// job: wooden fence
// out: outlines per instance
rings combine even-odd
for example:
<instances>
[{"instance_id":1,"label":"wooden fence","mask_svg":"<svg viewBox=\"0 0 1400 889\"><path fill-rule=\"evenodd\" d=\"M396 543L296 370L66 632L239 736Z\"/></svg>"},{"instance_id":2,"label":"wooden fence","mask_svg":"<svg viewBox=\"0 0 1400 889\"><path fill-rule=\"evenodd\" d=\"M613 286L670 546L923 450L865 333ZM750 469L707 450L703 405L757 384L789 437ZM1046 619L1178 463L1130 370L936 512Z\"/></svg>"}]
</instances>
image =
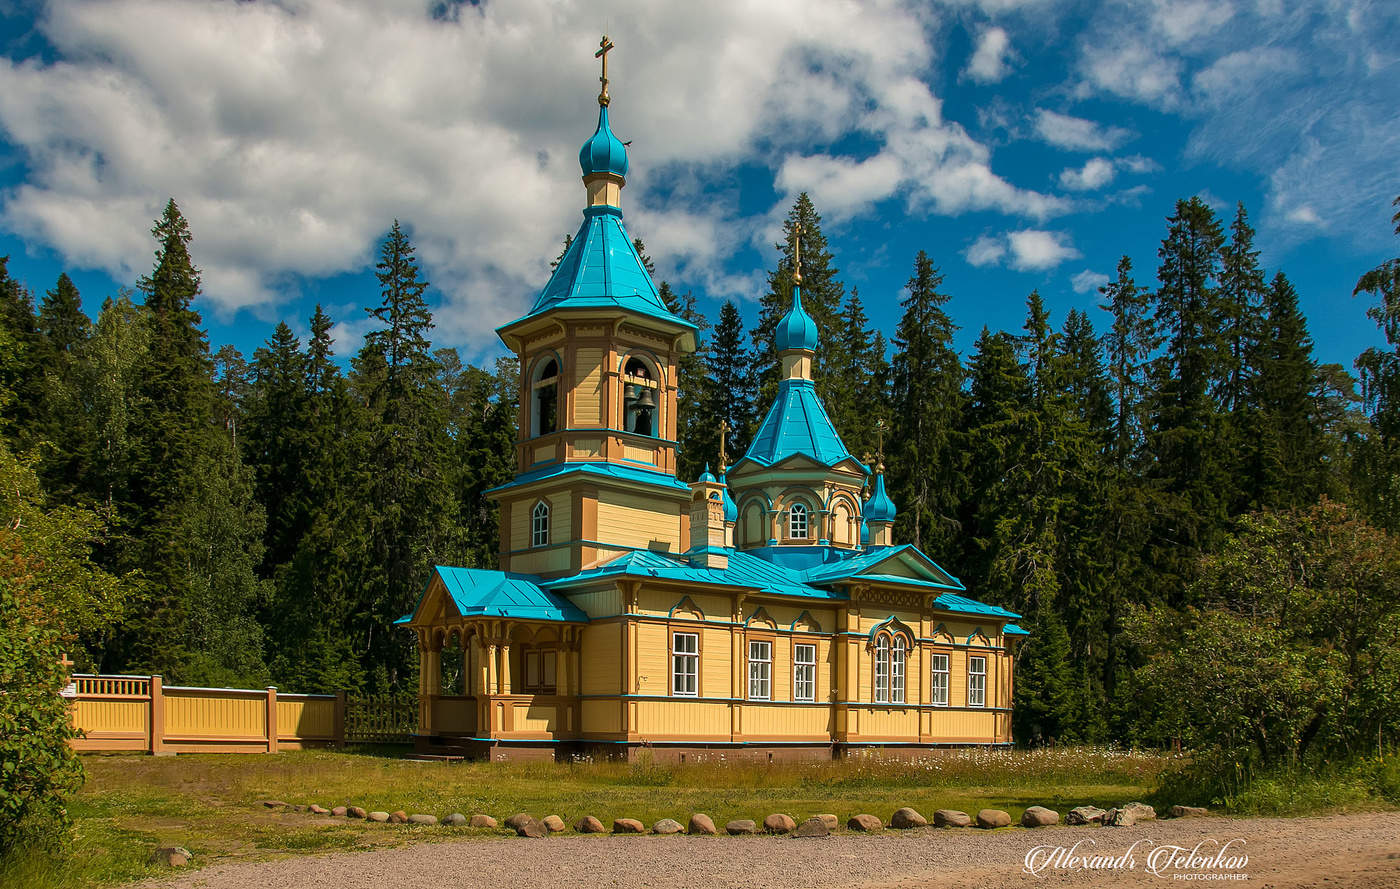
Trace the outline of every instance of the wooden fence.
<instances>
[{"instance_id":1,"label":"wooden fence","mask_svg":"<svg viewBox=\"0 0 1400 889\"><path fill-rule=\"evenodd\" d=\"M391 698L349 698L344 692L333 695L285 694L272 687L260 690L166 686L160 676L75 675L65 695L71 700L74 724L83 733L71 743L80 751L143 751L156 754L226 752L264 752L361 742L410 742L417 729L417 703Z\"/></svg>"}]
</instances>

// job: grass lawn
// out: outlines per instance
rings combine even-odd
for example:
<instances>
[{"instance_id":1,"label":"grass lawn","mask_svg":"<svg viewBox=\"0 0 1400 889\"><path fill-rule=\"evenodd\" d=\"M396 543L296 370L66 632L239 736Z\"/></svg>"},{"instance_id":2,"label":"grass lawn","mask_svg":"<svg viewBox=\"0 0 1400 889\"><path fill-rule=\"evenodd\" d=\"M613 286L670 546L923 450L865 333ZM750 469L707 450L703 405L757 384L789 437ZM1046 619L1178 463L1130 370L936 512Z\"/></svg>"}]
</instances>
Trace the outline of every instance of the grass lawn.
<instances>
[{"instance_id":1,"label":"grass lawn","mask_svg":"<svg viewBox=\"0 0 1400 889\"><path fill-rule=\"evenodd\" d=\"M505 831L477 831L439 826L388 825L269 811L258 801L275 798L292 804L359 805L366 809L442 815L453 812L490 814L501 820L518 811L560 815L569 823L588 813L610 825L613 818L634 817L647 824L666 816L684 823L693 812L708 812L717 823L785 811L798 819L830 811L843 821L865 811L886 820L900 806L911 805L931 818L934 809L1004 808L1017 820L1023 808L1040 803L1062 811L1081 804L1114 805L1150 795L1169 757L1091 747L1034 751L957 750L919 762L867 760L805 764L752 765L715 762L675 766L586 762L570 764L420 763L401 760L399 751L363 752L300 751L273 755L85 756L87 783L71 807L77 834L72 854L61 861L37 858L0 865L0 885L47 887L109 884L158 874L144 862L152 847L166 842L190 849L197 867L223 859L370 847L478 834L504 835Z\"/></svg>"}]
</instances>

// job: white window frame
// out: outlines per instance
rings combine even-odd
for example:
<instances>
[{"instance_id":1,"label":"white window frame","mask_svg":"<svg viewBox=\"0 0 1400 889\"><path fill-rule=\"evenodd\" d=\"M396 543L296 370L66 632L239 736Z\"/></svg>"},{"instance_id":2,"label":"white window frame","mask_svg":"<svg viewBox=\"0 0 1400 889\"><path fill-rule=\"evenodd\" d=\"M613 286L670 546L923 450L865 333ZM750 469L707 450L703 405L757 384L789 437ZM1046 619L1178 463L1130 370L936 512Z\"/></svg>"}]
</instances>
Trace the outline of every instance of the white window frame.
<instances>
[{"instance_id":1,"label":"white window frame","mask_svg":"<svg viewBox=\"0 0 1400 889\"><path fill-rule=\"evenodd\" d=\"M699 647L699 634L691 632L672 632L671 637L672 644L671 659L671 695L679 697L698 697Z\"/></svg>"},{"instance_id":2,"label":"white window frame","mask_svg":"<svg viewBox=\"0 0 1400 889\"><path fill-rule=\"evenodd\" d=\"M808 510L805 504L798 502L792 504L789 508L789 526L788 533L789 539L798 540L808 540L810 527ZM797 534L800 520L801 534Z\"/></svg>"},{"instance_id":3,"label":"white window frame","mask_svg":"<svg viewBox=\"0 0 1400 889\"><path fill-rule=\"evenodd\" d=\"M890 636L882 633L877 637L875 646L873 691L875 703L889 703L889 679L889 662Z\"/></svg>"},{"instance_id":4,"label":"white window frame","mask_svg":"<svg viewBox=\"0 0 1400 889\"><path fill-rule=\"evenodd\" d=\"M772 676L772 642L764 640L750 640L748 644L748 699L766 701L771 700Z\"/></svg>"},{"instance_id":5,"label":"white window frame","mask_svg":"<svg viewBox=\"0 0 1400 889\"><path fill-rule=\"evenodd\" d=\"M932 669L931 692L931 703L935 706L949 707L950 671L950 658L948 654L932 653L931 658Z\"/></svg>"},{"instance_id":6,"label":"white window frame","mask_svg":"<svg viewBox=\"0 0 1400 889\"><path fill-rule=\"evenodd\" d=\"M972 707L985 707L986 681L986 656L969 656L968 661L968 699L967 706Z\"/></svg>"},{"instance_id":7,"label":"white window frame","mask_svg":"<svg viewBox=\"0 0 1400 889\"><path fill-rule=\"evenodd\" d=\"M907 647L904 637L900 635L893 635L891 640L890 653L890 703L901 704L906 702L905 687Z\"/></svg>"},{"instance_id":8,"label":"white window frame","mask_svg":"<svg viewBox=\"0 0 1400 889\"><path fill-rule=\"evenodd\" d=\"M800 702L816 702L816 645L812 643L795 643L793 647L794 667L793 690L793 700Z\"/></svg>"},{"instance_id":9,"label":"white window frame","mask_svg":"<svg viewBox=\"0 0 1400 889\"><path fill-rule=\"evenodd\" d=\"M550 516L551 510L548 503L542 500L537 502L532 511L531 520L531 547L540 547L549 545L550 529Z\"/></svg>"}]
</instances>

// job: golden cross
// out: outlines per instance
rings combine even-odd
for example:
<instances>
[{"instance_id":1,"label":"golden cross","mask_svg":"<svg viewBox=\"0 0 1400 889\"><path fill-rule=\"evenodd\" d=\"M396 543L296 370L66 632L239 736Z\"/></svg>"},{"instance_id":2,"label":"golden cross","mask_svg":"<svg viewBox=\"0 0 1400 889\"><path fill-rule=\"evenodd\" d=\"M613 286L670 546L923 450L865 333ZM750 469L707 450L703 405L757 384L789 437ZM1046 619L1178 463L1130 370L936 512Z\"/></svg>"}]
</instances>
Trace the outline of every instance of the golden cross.
<instances>
[{"instance_id":1,"label":"golden cross","mask_svg":"<svg viewBox=\"0 0 1400 889\"><path fill-rule=\"evenodd\" d=\"M611 102L608 94L607 53L616 45L604 34L599 45L599 50L595 52L595 58L602 58L602 72L600 77L601 89L598 99L600 106L606 106Z\"/></svg>"},{"instance_id":2,"label":"golden cross","mask_svg":"<svg viewBox=\"0 0 1400 889\"><path fill-rule=\"evenodd\" d=\"M877 470L882 472L884 468L883 459L883 434L886 427L885 421L882 418L876 421L877 441Z\"/></svg>"},{"instance_id":3,"label":"golden cross","mask_svg":"<svg viewBox=\"0 0 1400 889\"><path fill-rule=\"evenodd\" d=\"M723 475L727 472L727 433L729 429L726 419L722 419L720 426L719 459L720 474Z\"/></svg>"},{"instance_id":4,"label":"golden cross","mask_svg":"<svg viewBox=\"0 0 1400 889\"><path fill-rule=\"evenodd\" d=\"M794 237L795 247L793 280L795 284L799 285L802 283L801 264L801 256L800 252L801 238L804 228L799 220L794 230Z\"/></svg>"}]
</instances>

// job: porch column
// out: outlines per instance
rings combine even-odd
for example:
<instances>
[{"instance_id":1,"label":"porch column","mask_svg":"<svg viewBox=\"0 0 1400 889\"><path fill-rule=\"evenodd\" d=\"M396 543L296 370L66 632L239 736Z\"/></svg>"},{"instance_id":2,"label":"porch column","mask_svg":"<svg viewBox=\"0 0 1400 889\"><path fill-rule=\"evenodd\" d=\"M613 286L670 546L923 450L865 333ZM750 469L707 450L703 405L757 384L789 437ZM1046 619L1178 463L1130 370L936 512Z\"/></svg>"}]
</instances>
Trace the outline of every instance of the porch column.
<instances>
[{"instance_id":1,"label":"porch column","mask_svg":"<svg viewBox=\"0 0 1400 889\"><path fill-rule=\"evenodd\" d=\"M570 684L571 675L569 669L570 643L561 643L556 654L556 695L567 696L572 694Z\"/></svg>"},{"instance_id":2,"label":"porch column","mask_svg":"<svg viewBox=\"0 0 1400 889\"><path fill-rule=\"evenodd\" d=\"M507 642L502 645L500 649L501 655L501 672L499 677L500 681L500 694L513 694L513 689L510 658L511 645Z\"/></svg>"}]
</instances>

